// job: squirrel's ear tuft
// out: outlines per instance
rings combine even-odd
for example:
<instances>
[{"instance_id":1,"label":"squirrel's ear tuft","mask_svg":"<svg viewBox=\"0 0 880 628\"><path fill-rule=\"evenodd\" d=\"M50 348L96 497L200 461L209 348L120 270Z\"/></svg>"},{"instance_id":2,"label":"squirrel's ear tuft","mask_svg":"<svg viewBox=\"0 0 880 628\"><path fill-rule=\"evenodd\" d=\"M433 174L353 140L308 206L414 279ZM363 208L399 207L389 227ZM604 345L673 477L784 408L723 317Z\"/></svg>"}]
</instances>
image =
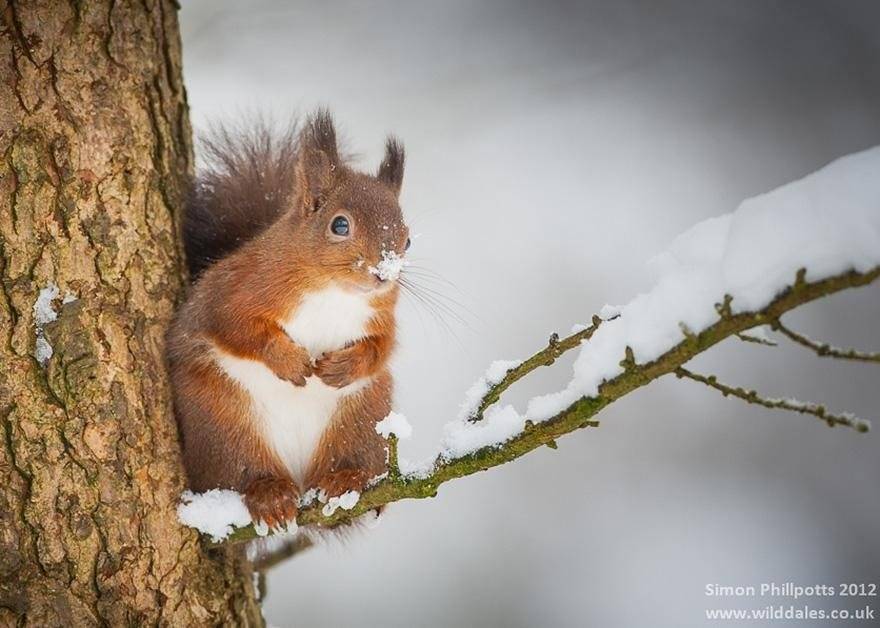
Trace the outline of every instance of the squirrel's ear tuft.
<instances>
[{"instance_id":1,"label":"squirrel's ear tuft","mask_svg":"<svg viewBox=\"0 0 880 628\"><path fill-rule=\"evenodd\" d=\"M330 113L326 108L321 108L309 117L301 140L305 148L309 148L319 150L325 153L332 164L337 166L339 162L336 133L334 123Z\"/></svg>"},{"instance_id":2,"label":"squirrel's ear tuft","mask_svg":"<svg viewBox=\"0 0 880 628\"><path fill-rule=\"evenodd\" d=\"M384 157L377 174L377 178L390 187L399 195L402 184L404 171L405 155L403 144L395 136L389 136L386 141L386 149Z\"/></svg>"},{"instance_id":3,"label":"squirrel's ear tuft","mask_svg":"<svg viewBox=\"0 0 880 628\"><path fill-rule=\"evenodd\" d=\"M307 212L313 212L319 208L333 184L336 171L339 165L339 161L335 129L331 115L326 109L320 109L309 118L299 138L299 147L295 171L296 191L301 208Z\"/></svg>"}]
</instances>

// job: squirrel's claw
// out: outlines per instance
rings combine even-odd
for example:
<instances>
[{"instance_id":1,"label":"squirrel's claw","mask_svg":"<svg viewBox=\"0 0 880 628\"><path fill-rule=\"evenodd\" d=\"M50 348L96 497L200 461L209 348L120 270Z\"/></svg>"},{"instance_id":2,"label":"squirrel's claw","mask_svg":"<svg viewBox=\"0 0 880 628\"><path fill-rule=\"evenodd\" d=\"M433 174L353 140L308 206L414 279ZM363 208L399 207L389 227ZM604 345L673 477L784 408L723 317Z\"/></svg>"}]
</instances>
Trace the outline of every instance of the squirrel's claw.
<instances>
[{"instance_id":1,"label":"squirrel's claw","mask_svg":"<svg viewBox=\"0 0 880 628\"><path fill-rule=\"evenodd\" d=\"M317 361L313 372L327 385L339 388L349 385L358 377L358 364L357 354L353 347L323 354Z\"/></svg>"},{"instance_id":2,"label":"squirrel's claw","mask_svg":"<svg viewBox=\"0 0 880 628\"><path fill-rule=\"evenodd\" d=\"M313 374L313 369L309 363L304 363L292 362L285 364L283 371L279 374L282 378L296 386L305 386L307 378Z\"/></svg>"},{"instance_id":3,"label":"squirrel's claw","mask_svg":"<svg viewBox=\"0 0 880 628\"><path fill-rule=\"evenodd\" d=\"M338 497L350 491L363 492L368 480L366 472L361 469L342 469L325 474L317 483L317 487L326 499L333 497Z\"/></svg>"},{"instance_id":4,"label":"squirrel's claw","mask_svg":"<svg viewBox=\"0 0 880 628\"><path fill-rule=\"evenodd\" d=\"M265 348L262 357L264 364L279 378L289 382L296 386L305 386L307 378L312 375L313 370L308 353L291 341L287 336L275 335Z\"/></svg>"},{"instance_id":5,"label":"squirrel's claw","mask_svg":"<svg viewBox=\"0 0 880 628\"><path fill-rule=\"evenodd\" d=\"M270 477L253 480L244 491L244 501L254 522L264 522L270 529L284 525L288 522L295 520L298 513L298 507L299 493L294 483L287 478Z\"/></svg>"}]
</instances>

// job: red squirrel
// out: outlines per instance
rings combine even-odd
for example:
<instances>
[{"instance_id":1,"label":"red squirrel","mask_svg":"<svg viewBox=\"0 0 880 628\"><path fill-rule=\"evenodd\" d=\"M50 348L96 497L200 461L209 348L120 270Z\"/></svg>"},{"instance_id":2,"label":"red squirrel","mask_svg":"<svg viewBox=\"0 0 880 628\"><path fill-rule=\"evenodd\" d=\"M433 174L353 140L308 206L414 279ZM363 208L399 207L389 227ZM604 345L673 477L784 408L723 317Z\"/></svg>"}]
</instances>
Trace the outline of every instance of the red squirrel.
<instances>
[{"instance_id":1,"label":"red squirrel","mask_svg":"<svg viewBox=\"0 0 880 628\"><path fill-rule=\"evenodd\" d=\"M386 471L386 444L374 428L391 410L392 378L387 365L395 343L395 309L399 290L395 272L382 272L382 260L400 260L411 242L398 200L404 169L404 149L396 138L388 137L384 158L375 175L355 171L340 158L333 121L325 110L310 117L297 137L292 132L276 141L266 127L239 136L222 130L206 148L215 166L196 180L184 223L184 239L194 285L169 330L167 351L189 488L198 492L220 487L240 491L254 521L277 527L295 519L302 493L314 488L328 498L364 489L370 479Z\"/></svg>"}]
</instances>

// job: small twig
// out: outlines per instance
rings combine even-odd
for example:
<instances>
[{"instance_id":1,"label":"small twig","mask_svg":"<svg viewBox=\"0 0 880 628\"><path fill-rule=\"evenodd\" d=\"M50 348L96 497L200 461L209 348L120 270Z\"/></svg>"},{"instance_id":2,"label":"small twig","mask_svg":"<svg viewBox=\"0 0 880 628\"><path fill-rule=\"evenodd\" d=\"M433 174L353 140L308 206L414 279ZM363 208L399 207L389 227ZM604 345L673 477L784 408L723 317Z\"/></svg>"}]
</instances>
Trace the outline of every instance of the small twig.
<instances>
[{"instance_id":1,"label":"small twig","mask_svg":"<svg viewBox=\"0 0 880 628\"><path fill-rule=\"evenodd\" d=\"M387 462L388 470L388 477L393 481L399 481L401 476L398 457L398 437L392 433L387 436L388 448L387 446L388 458Z\"/></svg>"},{"instance_id":2,"label":"small twig","mask_svg":"<svg viewBox=\"0 0 880 628\"><path fill-rule=\"evenodd\" d=\"M834 358L870 362L876 362L880 363L880 353L863 352L852 349L845 349L832 346L828 344L815 341L786 327L779 319L771 323L771 328L781 333L796 343L809 348L821 357L830 357Z\"/></svg>"},{"instance_id":3,"label":"small twig","mask_svg":"<svg viewBox=\"0 0 880 628\"><path fill-rule=\"evenodd\" d=\"M768 339L749 335L746 331L741 333L735 334L738 339L745 342L760 344L767 346L778 346L778 343Z\"/></svg>"},{"instance_id":4,"label":"small twig","mask_svg":"<svg viewBox=\"0 0 880 628\"><path fill-rule=\"evenodd\" d=\"M313 541L301 533L294 538L283 545L279 548L254 561L253 566L254 571L262 574L293 556L298 554L310 548L314 545ZM261 579L261 588L266 587Z\"/></svg>"},{"instance_id":5,"label":"small twig","mask_svg":"<svg viewBox=\"0 0 880 628\"><path fill-rule=\"evenodd\" d=\"M867 432L870 428L869 422L847 413L837 415L829 413L822 405L779 399L772 399L759 396L755 390L748 390L741 387L733 387L720 383L714 375L706 376L694 373L683 367L678 367L674 372L678 378L685 377L704 384L722 393L725 397L731 395L752 404L756 404L773 409L781 409L815 416L826 423L830 427L840 425L852 428L859 432Z\"/></svg>"},{"instance_id":6,"label":"small twig","mask_svg":"<svg viewBox=\"0 0 880 628\"><path fill-rule=\"evenodd\" d=\"M555 332L551 335L546 348L538 352L518 366L509 370L501 381L491 386L482 399L472 420L477 421L481 420L485 411L498 400L505 390L527 374L543 366L550 366L564 353L578 346L593 335L604 320L594 314L592 318L591 325L562 339ZM616 315L606 320L612 320L620 316Z\"/></svg>"}]
</instances>

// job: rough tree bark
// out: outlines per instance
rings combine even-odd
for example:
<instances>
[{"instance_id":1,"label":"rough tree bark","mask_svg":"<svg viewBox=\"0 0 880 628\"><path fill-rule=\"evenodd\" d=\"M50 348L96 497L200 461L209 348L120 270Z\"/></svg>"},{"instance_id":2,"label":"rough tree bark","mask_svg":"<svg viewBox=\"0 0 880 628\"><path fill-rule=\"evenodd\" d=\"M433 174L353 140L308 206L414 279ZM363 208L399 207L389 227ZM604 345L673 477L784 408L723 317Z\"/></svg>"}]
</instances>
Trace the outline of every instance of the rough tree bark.
<instances>
[{"instance_id":1,"label":"rough tree bark","mask_svg":"<svg viewBox=\"0 0 880 628\"><path fill-rule=\"evenodd\" d=\"M163 362L163 332L184 285L178 234L183 185L192 165L190 128L182 78L177 9L171 0L116 3L112 0L68 3L46 0L1 3L0 74L0 336L0 625L37 626L262 624L250 572L230 549L208 554L201 549L196 533L177 524L175 507L183 481ZM58 319L41 325L34 307L41 289L47 301L55 284L59 292L51 302ZM34 357L47 343L54 351L44 365Z\"/></svg>"}]
</instances>

